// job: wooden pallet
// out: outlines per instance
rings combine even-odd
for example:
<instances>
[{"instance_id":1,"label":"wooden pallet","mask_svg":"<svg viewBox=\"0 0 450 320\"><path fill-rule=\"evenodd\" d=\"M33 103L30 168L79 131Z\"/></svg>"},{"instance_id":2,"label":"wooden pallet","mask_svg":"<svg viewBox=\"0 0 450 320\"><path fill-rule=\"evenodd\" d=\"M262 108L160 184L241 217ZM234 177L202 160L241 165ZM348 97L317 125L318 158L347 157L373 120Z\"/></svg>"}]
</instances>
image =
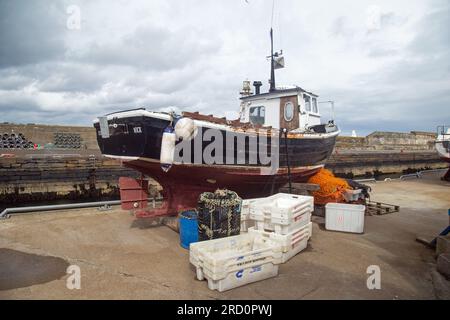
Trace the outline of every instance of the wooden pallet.
<instances>
[{"instance_id":1,"label":"wooden pallet","mask_svg":"<svg viewBox=\"0 0 450 320\"><path fill-rule=\"evenodd\" d=\"M366 200L366 214L369 215L382 215L392 213L399 212L400 208L399 206L385 203Z\"/></svg>"}]
</instances>

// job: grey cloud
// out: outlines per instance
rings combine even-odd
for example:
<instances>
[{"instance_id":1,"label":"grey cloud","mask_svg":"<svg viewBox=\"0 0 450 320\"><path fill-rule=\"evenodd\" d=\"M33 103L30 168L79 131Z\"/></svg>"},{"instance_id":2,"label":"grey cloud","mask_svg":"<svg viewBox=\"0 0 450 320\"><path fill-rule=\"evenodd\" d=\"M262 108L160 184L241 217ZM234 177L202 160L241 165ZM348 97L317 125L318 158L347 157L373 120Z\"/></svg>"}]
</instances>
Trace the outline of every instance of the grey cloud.
<instances>
[{"instance_id":1,"label":"grey cloud","mask_svg":"<svg viewBox=\"0 0 450 320\"><path fill-rule=\"evenodd\" d=\"M13 1L4 0L0 2L0 68L5 67L36 63L43 61L49 61L63 57L65 51L64 38L64 33L66 32L65 21L65 11L62 2L52 1L27 1L23 0Z\"/></svg>"},{"instance_id":2,"label":"grey cloud","mask_svg":"<svg viewBox=\"0 0 450 320\"><path fill-rule=\"evenodd\" d=\"M439 55L443 54L448 56L450 48L450 2L447 2L447 6L443 6L436 9L426 15L418 26L418 30L421 30L410 45L409 49L417 53L435 55Z\"/></svg>"},{"instance_id":3,"label":"grey cloud","mask_svg":"<svg viewBox=\"0 0 450 320\"><path fill-rule=\"evenodd\" d=\"M439 7L423 17L414 28L418 31L413 40L402 52L402 57L398 59L396 63L381 72L363 75L359 79L360 84L344 95L335 94L340 97L346 108L339 113L341 124L348 129L357 128L366 132L383 128L391 130L432 130L443 122L450 122L450 43L449 28L450 24L449 5Z\"/></svg>"},{"instance_id":4,"label":"grey cloud","mask_svg":"<svg viewBox=\"0 0 450 320\"><path fill-rule=\"evenodd\" d=\"M203 42L199 41L202 37L196 34L198 31L194 29L188 29L176 33L164 28L151 26L139 27L132 33L126 35L112 42L101 44L95 42L90 44L86 51L79 54L73 53L73 58L90 63L94 63L102 65L124 65L133 66L139 68L144 68L148 71L154 70L159 71L163 71L181 68L205 56L210 55L219 49L216 43L212 42Z\"/></svg>"},{"instance_id":5,"label":"grey cloud","mask_svg":"<svg viewBox=\"0 0 450 320\"><path fill-rule=\"evenodd\" d=\"M0 1L0 121L39 122L90 125L92 119L102 114L129 108L144 107L155 110L174 108L224 116L227 111L237 111L239 107L238 94L241 82L245 78L262 80L267 89L268 65L264 58L268 49L266 21L262 21L265 11L255 4L239 6L223 1L215 7L196 2L197 6L163 1L162 20L168 23L156 23L153 18L135 23L130 19L130 25L116 33L104 35L105 30L93 23L97 10L109 10L108 2L84 2L82 7L85 13L84 29L77 33L68 33L65 27L66 19L65 6L68 2ZM449 63L449 27L448 1L428 1L430 12L425 13L421 21L411 29L415 37L408 45L395 48L384 43L384 38L391 28L397 28L407 21L399 10L381 15L381 30L368 33L364 29L354 30L355 24L351 15L336 14L329 22L323 21L326 35L323 39L315 39L322 34L308 27L306 14L301 20L297 12L283 9L280 21L284 25L283 36L288 70L278 70L277 77L289 84L295 83L321 95L322 100L336 100L337 123L347 134L354 128L361 134L376 130L433 130L437 121L450 120ZM374 72L363 74L356 72L345 82L337 75L314 80L317 86L309 87L310 77L315 78L314 72L307 74L303 66L308 66L308 70L321 69L321 61L329 59L335 64L345 63L328 53L336 47L344 51L349 49L372 61L391 60ZM172 14L193 19L194 24L172 18ZM146 6L145 2L131 2L126 6ZM322 106L324 118L330 116L327 107ZM355 68L350 60L345 68ZM148 12L158 11L155 4ZM282 36L276 33L276 45ZM282 3L289 10L292 3ZM119 13L118 20L127 19ZM212 14L221 16L211 20ZM305 9L312 5L305 3ZM239 13L232 12L239 7Z\"/></svg>"}]
</instances>

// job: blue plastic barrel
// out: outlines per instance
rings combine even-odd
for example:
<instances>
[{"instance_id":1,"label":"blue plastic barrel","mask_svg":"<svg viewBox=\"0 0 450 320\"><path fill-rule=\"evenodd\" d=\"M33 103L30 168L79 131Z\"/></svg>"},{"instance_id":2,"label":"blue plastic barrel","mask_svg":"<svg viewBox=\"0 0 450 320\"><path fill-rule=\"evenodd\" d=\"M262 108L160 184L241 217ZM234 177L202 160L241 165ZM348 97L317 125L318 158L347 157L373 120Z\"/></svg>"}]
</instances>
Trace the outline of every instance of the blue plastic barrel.
<instances>
[{"instance_id":1,"label":"blue plastic barrel","mask_svg":"<svg viewBox=\"0 0 450 320\"><path fill-rule=\"evenodd\" d=\"M180 245L184 248L189 249L190 243L198 242L198 225L197 212L194 210L183 211L179 216Z\"/></svg>"}]
</instances>

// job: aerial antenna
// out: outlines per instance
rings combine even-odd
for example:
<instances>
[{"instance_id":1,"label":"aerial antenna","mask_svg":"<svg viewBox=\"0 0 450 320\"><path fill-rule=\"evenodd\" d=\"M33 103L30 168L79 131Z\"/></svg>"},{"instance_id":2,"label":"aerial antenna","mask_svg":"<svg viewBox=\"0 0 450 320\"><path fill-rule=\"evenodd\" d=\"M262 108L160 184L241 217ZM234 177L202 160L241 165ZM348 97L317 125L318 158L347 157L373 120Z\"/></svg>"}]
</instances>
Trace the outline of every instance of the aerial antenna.
<instances>
[{"instance_id":1,"label":"aerial antenna","mask_svg":"<svg viewBox=\"0 0 450 320\"><path fill-rule=\"evenodd\" d=\"M271 63L271 74L269 82L270 83L270 87L269 92L273 92L276 91L275 74L275 69L283 68L284 66L284 59L282 56L283 52L282 51L274 53L273 48L273 26L274 8L275 0L273 0L272 6L271 25L270 31L271 45L271 53L270 57Z\"/></svg>"},{"instance_id":2,"label":"aerial antenna","mask_svg":"<svg viewBox=\"0 0 450 320\"><path fill-rule=\"evenodd\" d=\"M273 23L274 13L275 0L272 1L272 5L271 20L271 28L273 27Z\"/></svg>"},{"instance_id":3,"label":"aerial antenna","mask_svg":"<svg viewBox=\"0 0 450 320\"><path fill-rule=\"evenodd\" d=\"M275 76L274 65L273 42L273 22L274 12L275 0L272 1L271 21L270 37L271 39L271 69L270 86L269 92L271 92L275 91Z\"/></svg>"},{"instance_id":4,"label":"aerial antenna","mask_svg":"<svg viewBox=\"0 0 450 320\"><path fill-rule=\"evenodd\" d=\"M275 83L275 77L274 62L273 43L273 31L272 26L270 30L271 46L271 72L270 83L270 87L269 92L272 92L276 90Z\"/></svg>"}]
</instances>

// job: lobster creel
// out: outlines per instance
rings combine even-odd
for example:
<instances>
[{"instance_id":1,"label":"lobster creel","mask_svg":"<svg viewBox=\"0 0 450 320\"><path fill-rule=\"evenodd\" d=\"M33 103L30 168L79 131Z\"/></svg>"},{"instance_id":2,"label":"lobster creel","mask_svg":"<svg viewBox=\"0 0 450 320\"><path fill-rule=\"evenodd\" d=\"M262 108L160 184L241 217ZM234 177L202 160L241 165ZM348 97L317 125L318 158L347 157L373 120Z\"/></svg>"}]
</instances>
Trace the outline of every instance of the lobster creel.
<instances>
[{"instance_id":1,"label":"lobster creel","mask_svg":"<svg viewBox=\"0 0 450 320\"><path fill-rule=\"evenodd\" d=\"M224 189L219 189L214 192L204 192L199 196L198 205L198 221L199 241L209 240L213 239L226 237L240 234L240 215L242 200L237 194L236 192Z\"/></svg>"}]
</instances>

